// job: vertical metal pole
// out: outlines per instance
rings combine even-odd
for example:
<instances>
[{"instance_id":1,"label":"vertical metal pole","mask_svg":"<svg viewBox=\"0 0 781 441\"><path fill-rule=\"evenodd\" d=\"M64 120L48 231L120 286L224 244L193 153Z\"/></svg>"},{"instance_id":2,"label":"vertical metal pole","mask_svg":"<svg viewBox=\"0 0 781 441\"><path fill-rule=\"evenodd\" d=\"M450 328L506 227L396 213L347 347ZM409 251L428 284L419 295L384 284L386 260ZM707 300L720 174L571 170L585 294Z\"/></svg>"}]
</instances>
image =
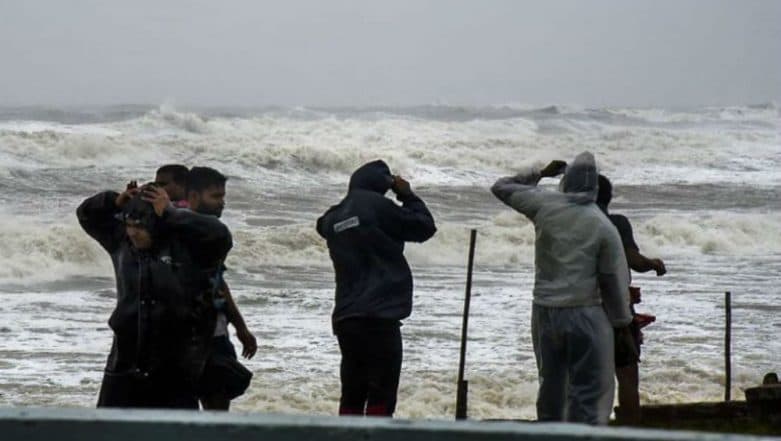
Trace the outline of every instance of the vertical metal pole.
<instances>
[{"instance_id":1,"label":"vertical metal pole","mask_svg":"<svg viewBox=\"0 0 781 441\"><path fill-rule=\"evenodd\" d=\"M460 357L457 388L456 417L457 420L462 420L467 418L467 405L468 383L464 378L465 361L467 338L468 319L471 296L471 291L473 267L476 238L476 230L472 229L470 233L470 239L466 287L462 326Z\"/></svg>"},{"instance_id":2,"label":"vertical metal pole","mask_svg":"<svg viewBox=\"0 0 781 441\"><path fill-rule=\"evenodd\" d=\"M731 401L731 328L732 322L731 299L731 292L725 292L725 313L726 317L725 336L725 401Z\"/></svg>"}]
</instances>

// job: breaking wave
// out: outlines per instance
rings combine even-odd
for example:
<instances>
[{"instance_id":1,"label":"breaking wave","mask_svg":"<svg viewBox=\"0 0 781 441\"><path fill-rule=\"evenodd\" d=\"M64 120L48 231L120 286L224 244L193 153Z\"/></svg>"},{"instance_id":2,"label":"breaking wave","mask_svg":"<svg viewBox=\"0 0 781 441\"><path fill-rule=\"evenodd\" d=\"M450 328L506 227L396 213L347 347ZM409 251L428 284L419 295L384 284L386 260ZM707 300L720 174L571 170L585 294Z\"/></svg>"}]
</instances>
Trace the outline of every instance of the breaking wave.
<instances>
[{"instance_id":1,"label":"breaking wave","mask_svg":"<svg viewBox=\"0 0 781 441\"><path fill-rule=\"evenodd\" d=\"M361 163L380 157L386 159L396 170L427 184L471 184L519 169L520 165L570 157L585 149L594 152L603 169L624 180L635 183L730 182L735 179L754 184L778 185L778 147L781 143L781 120L775 107L706 109L688 113L654 109L563 110L559 107L528 110L511 109L494 118L478 118L479 113L496 116L496 111L472 109L475 119L425 118L408 109L406 114L383 112L379 116L366 110L319 112L304 119L279 111L239 116L206 116L162 106L133 119L104 123L74 124L34 121L0 121L0 158L4 167L77 167L95 163L100 168L142 166L153 169L165 161L213 165L236 175L260 178L280 172L293 179L313 175L342 180ZM687 117L698 124L679 125ZM723 115L743 115L739 118L728 118ZM703 118L716 125L703 124Z\"/></svg>"},{"instance_id":2,"label":"breaking wave","mask_svg":"<svg viewBox=\"0 0 781 441\"><path fill-rule=\"evenodd\" d=\"M42 223L36 220L1 216L0 221L0 242L4 245L0 260L0 282L32 283L59 280L72 276L109 277L113 275L108 256L73 220L58 224ZM712 255L765 255L781 253L781 222L774 214L720 214L710 215L658 215L634 224L636 238L643 252L649 256ZM254 272L258 267L303 265L327 269L331 265L325 241L315 231L312 223L266 227L233 227L235 245L226 263L234 270ZM477 267L509 267L533 265L534 256L534 229L530 222L518 214L508 211L477 227L478 231L475 263ZM408 244L406 254L413 267L432 266L465 266L468 242L468 228L459 224L440 221L437 234L425 244Z\"/></svg>"}]
</instances>

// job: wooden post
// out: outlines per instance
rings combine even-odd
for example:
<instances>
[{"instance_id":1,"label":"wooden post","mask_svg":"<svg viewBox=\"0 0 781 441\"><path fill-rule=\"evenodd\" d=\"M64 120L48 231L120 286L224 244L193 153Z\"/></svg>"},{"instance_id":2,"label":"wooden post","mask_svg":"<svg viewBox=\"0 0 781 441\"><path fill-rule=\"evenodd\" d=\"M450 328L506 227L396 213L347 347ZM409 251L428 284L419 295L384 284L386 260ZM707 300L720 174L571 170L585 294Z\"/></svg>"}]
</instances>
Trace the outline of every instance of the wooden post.
<instances>
[{"instance_id":1,"label":"wooden post","mask_svg":"<svg viewBox=\"0 0 781 441\"><path fill-rule=\"evenodd\" d=\"M731 299L731 292L727 291L725 294L725 316L726 320L725 329L725 402L731 401L731 326L732 322Z\"/></svg>"},{"instance_id":2,"label":"wooden post","mask_svg":"<svg viewBox=\"0 0 781 441\"><path fill-rule=\"evenodd\" d=\"M470 233L470 239L465 296L465 301L463 315L460 355L457 389L456 414L456 420L463 420L467 418L467 405L468 383L464 378L465 361L467 338L468 319L471 296L471 291L473 267L476 238L476 230L472 229Z\"/></svg>"}]
</instances>

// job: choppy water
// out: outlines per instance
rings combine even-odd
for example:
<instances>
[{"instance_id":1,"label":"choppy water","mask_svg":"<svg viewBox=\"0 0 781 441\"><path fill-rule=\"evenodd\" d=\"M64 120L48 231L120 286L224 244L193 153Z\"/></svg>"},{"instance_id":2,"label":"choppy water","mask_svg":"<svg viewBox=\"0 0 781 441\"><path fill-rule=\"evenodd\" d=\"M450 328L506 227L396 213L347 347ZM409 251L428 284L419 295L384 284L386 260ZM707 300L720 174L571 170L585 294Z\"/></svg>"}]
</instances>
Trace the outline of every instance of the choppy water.
<instances>
[{"instance_id":1,"label":"choppy water","mask_svg":"<svg viewBox=\"0 0 781 441\"><path fill-rule=\"evenodd\" d=\"M781 370L781 216L781 117L776 106L688 109L469 108L428 106L402 109L202 109L194 113L138 106L92 109L0 109L0 405L93 406L111 337L106 321L113 306L113 280L108 256L78 228L73 212L80 201L98 190L121 188L128 179L150 180L158 166L170 162L213 166L229 174L228 205L224 217L237 242L229 258L229 281L246 319L261 341L257 357L246 364L256 373L249 393L235 402L238 410L334 414L338 399L338 347L330 331L333 279L326 247L313 228L316 217L343 195L349 173L363 162L381 157L411 181L436 216L440 232L426 244L409 246L407 253L416 277L414 313L404 326L405 350L398 415L419 418L444 418L453 414L464 284L468 228L479 229L467 368L470 385L470 416L481 418L533 418L537 383L529 330L533 264L533 231L529 222L495 201L487 190L494 180L531 162L570 158L584 149L592 150L616 189L613 210L631 218L643 253L666 260L667 276L634 275L645 296L638 310L657 315L658 321L647 329L641 373L641 400L646 403L720 399L723 395L723 291L733 291L733 397L759 382L766 371Z\"/></svg>"}]
</instances>

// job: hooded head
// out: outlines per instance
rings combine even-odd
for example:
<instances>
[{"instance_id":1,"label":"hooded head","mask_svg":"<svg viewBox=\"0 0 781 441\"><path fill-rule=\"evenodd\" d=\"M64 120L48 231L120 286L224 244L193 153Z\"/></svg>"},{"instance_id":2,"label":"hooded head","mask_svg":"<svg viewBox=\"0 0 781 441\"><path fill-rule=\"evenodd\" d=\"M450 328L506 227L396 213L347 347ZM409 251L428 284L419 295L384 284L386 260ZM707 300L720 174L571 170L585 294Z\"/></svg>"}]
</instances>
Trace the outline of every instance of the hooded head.
<instances>
[{"instance_id":1,"label":"hooded head","mask_svg":"<svg viewBox=\"0 0 781 441\"><path fill-rule=\"evenodd\" d=\"M153 238L155 234L158 218L151 203L147 202L142 199L142 193L139 193L124 206L121 217L125 225L125 229L127 236L134 248L141 250L150 249L153 244Z\"/></svg>"},{"instance_id":2,"label":"hooded head","mask_svg":"<svg viewBox=\"0 0 781 441\"><path fill-rule=\"evenodd\" d=\"M598 188L598 172L594 156L589 152L583 152L577 156L568 166L559 184L560 191L577 197L585 202L595 202Z\"/></svg>"},{"instance_id":3,"label":"hooded head","mask_svg":"<svg viewBox=\"0 0 781 441\"><path fill-rule=\"evenodd\" d=\"M381 160L377 160L365 164L358 168L352 175L349 184L349 190L359 189L376 192L384 195L392 186L394 181L393 177L387 164Z\"/></svg>"}]
</instances>

